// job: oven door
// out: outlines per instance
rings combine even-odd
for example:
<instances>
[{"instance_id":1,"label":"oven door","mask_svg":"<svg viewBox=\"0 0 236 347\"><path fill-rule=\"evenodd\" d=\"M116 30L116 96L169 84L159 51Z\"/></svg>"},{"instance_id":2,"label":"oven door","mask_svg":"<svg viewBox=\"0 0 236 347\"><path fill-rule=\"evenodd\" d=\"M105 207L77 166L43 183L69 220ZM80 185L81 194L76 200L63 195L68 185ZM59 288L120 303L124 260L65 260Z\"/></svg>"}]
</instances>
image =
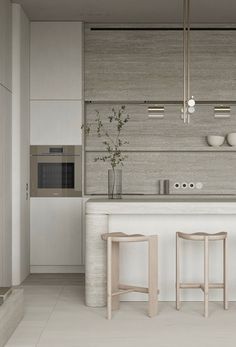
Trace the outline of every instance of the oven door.
<instances>
[{"instance_id":1,"label":"oven door","mask_svg":"<svg viewBox=\"0 0 236 347\"><path fill-rule=\"evenodd\" d=\"M31 155L31 197L71 197L82 196L81 171L81 154L75 155Z\"/></svg>"}]
</instances>

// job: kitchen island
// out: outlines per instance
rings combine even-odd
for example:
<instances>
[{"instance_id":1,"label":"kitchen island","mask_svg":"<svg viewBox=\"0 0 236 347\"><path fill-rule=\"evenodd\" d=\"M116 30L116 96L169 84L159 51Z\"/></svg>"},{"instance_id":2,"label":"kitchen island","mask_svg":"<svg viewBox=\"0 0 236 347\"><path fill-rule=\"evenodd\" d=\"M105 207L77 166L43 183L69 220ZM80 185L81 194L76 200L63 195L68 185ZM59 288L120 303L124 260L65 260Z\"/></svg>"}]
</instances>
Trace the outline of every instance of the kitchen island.
<instances>
[{"instance_id":1,"label":"kitchen island","mask_svg":"<svg viewBox=\"0 0 236 347\"><path fill-rule=\"evenodd\" d=\"M101 239L101 234L108 232L123 232L128 234L137 233L148 235L155 234L159 235L158 257L160 300L167 301L175 301L175 234L177 230L189 233L200 231L213 233L227 230L229 239L229 300L236 300L236 269L234 265L236 261L236 196L202 196L198 195L178 196L171 195L152 198L124 198L120 200L98 199L93 198L87 201L86 206L86 305L94 307L104 306L106 302L106 244ZM145 244L122 244L120 251L120 279L121 283L145 286L147 279L147 252ZM184 260L182 264L182 277L183 281L195 282L203 281L203 244L199 242L184 242L182 246ZM214 242L210 248L210 280L219 283L222 279L222 243ZM202 300L202 294L200 290L191 289L183 292L182 299L191 301ZM145 294L135 293L129 293L120 298L124 300L146 300ZM210 290L210 300L222 300L222 290Z\"/></svg>"}]
</instances>

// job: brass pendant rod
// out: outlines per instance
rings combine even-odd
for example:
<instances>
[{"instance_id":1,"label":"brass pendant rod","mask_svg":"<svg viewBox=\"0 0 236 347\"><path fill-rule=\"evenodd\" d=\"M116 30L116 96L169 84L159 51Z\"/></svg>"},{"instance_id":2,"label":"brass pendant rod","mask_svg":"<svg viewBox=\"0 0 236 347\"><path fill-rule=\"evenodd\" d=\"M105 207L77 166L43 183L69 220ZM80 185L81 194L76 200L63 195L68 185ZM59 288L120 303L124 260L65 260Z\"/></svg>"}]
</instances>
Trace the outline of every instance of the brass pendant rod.
<instances>
[{"instance_id":1,"label":"brass pendant rod","mask_svg":"<svg viewBox=\"0 0 236 347\"><path fill-rule=\"evenodd\" d=\"M187 99L186 90L186 8L187 0L183 0L183 118L184 124L186 121L186 97Z\"/></svg>"},{"instance_id":2,"label":"brass pendant rod","mask_svg":"<svg viewBox=\"0 0 236 347\"><path fill-rule=\"evenodd\" d=\"M190 0L187 0L187 10L186 8L187 16L187 103L190 98ZM187 114L187 123L190 123L190 115L188 111Z\"/></svg>"},{"instance_id":3,"label":"brass pendant rod","mask_svg":"<svg viewBox=\"0 0 236 347\"><path fill-rule=\"evenodd\" d=\"M188 111L188 101L190 98L190 38L189 40L190 34L190 0L183 0L183 54L183 73L184 77L183 94L183 117L184 123L189 123L190 121L190 115Z\"/></svg>"}]
</instances>

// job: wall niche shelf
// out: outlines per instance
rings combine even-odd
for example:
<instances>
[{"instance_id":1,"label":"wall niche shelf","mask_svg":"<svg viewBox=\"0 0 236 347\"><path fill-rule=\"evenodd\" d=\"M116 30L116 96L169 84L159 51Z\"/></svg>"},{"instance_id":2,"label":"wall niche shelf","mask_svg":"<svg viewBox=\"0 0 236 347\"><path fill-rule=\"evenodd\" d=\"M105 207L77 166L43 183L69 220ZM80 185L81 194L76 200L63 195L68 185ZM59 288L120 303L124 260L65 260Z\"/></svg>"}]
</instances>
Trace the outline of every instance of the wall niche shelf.
<instances>
[{"instance_id":1,"label":"wall niche shelf","mask_svg":"<svg viewBox=\"0 0 236 347\"><path fill-rule=\"evenodd\" d=\"M207 147L186 148L177 148L173 149L169 148L165 149L157 148L131 148L123 149L122 152L236 152L236 145L235 147L231 147L223 146L218 148L214 147L210 147L205 146ZM93 147L85 147L85 152L103 153L107 151L106 150Z\"/></svg>"},{"instance_id":2,"label":"wall niche shelf","mask_svg":"<svg viewBox=\"0 0 236 347\"><path fill-rule=\"evenodd\" d=\"M113 105L120 104L129 105L127 104L135 105L142 104L140 105L150 104L171 105L182 105L184 101L177 100L173 101L167 100L146 100L142 101L142 100L137 101L133 100L85 100L85 104L96 104ZM196 105L226 105L236 105L236 100L196 100Z\"/></svg>"}]
</instances>

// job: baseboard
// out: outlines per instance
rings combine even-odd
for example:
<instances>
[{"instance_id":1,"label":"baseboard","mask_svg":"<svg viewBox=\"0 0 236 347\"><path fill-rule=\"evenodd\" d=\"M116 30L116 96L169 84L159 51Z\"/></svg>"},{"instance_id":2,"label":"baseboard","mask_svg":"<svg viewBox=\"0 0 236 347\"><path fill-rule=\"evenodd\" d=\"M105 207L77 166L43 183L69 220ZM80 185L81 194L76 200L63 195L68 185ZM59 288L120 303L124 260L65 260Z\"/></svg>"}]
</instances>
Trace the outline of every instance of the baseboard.
<instances>
[{"instance_id":1,"label":"baseboard","mask_svg":"<svg viewBox=\"0 0 236 347\"><path fill-rule=\"evenodd\" d=\"M4 303L0 307L0 347L3 347L9 339L13 333L20 321L22 320L24 312L24 308L23 289L19 288L21 289L13 289L12 293L9 296Z\"/></svg>"},{"instance_id":2,"label":"baseboard","mask_svg":"<svg viewBox=\"0 0 236 347\"><path fill-rule=\"evenodd\" d=\"M85 271L85 267L84 265L70 266L61 266L63 265L58 266L54 266L44 265L46 266L38 265L33 265L31 266L30 267L30 273L84 273Z\"/></svg>"}]
</instances>

